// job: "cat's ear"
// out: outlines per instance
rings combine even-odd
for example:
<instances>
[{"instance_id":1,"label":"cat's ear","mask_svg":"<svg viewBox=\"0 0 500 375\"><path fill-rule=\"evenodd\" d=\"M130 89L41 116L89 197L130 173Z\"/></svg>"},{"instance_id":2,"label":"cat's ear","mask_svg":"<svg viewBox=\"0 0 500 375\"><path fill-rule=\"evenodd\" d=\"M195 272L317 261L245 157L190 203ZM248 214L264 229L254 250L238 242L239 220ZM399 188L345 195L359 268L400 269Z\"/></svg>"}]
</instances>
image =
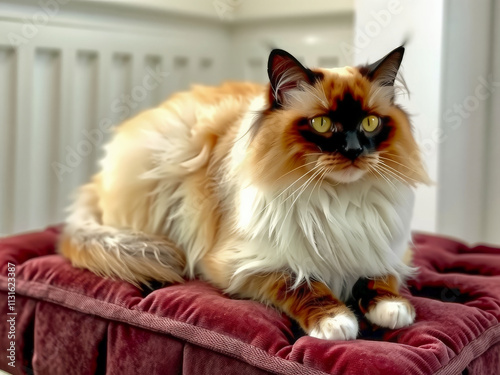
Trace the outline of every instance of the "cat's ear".
<instances>
[{"instance_id":1,"label":"cat's ear","mask_svg":"<svg viewBox=\"0 0 500 375\"><path fill-rule=\"evenodd\" d=\"M268 64L268 72L271 88L271 99L273 102L273 107L278 108L282 106L285 102L286 94L288 91L298 88L301 82L312 84L315 79L316 74L302 65L298 60L286 51L279 49L273 49L269 57Z\"/></svg>"},{"instance_id":2,"label":"cat's ear","mask_svg":"<svg viewBox=\"0 0 500 375\"><path fill-rule=\"evenodd\" d=\"M393 86L404 55L405 47L401 46L392 51L384 57L377 61L369 65L360 68L361 73L367 77L371 81L376 83L380 86Z\"/></svg>"}]
</instances>

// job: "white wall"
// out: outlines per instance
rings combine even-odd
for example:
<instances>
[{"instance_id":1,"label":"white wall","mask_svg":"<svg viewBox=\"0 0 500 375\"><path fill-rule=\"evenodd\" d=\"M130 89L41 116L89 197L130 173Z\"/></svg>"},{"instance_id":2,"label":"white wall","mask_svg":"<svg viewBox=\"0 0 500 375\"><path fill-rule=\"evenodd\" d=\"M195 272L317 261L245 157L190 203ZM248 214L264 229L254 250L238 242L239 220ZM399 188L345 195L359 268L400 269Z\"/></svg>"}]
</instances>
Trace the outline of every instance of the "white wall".
<instances>
[{"instance_id":1,"label":"white wall","mask_svg":"<svg viewBox=\"0 0 500 375\"><path fill-rule=\"evenodd\" d=\"M444 55L442 93L443 112L441 154L439 168L440 182L438 198L439 217L438 228L441 233L465 239L472 242L481 241L500 243L500 168L497 163L500 158L500 133L498 123L500 103L500 26L500 8L498 1L486 0L473 2L465 0L445 0L444 37Z\"/></svg>"},{"instance_id":2,"label":"white wall","mask_svg":"<svg viewBox=\"0 0 500 375\"><path fill-rule=\"evenodd\" d=\"M349 13L335 14L318 16L314 15L300 18L284 19L275 19L271 21L255 21L236 24L231 28L232 73L234 78L251 80L263 82L267 82L267 59L272 48L281 48L291 53L307 66L311 67L320 66L329 67L342 66L352 64L352 56L347 56L341 52L342 43L351 42L353 38L353 12Z\"/></svg>"},{"instance_id":3,"label":"white wall","mask_svg":"<svg viewBox=\"0 0 500 375\"><path fill-rule=\"evenodd\" d=\"M491 111L489 116L486 137L487 142L486 147L488 151L486 157L485 164L487 172L486 175L486 191L483 206L486 210L486 214L483 221L484 236L482 240L495 244L500 244L500 143L500 57L500 1L496 1L492 10L493 17L497 22L493 22L492 37L490 43L492 49L490 66L493 80L497 85L492 95L490 106Z\"/></svg>"},{"instance_id":4,"label":"white wall","mask_svg":"<svg viewBox=\"0 0 500 375\"><path fill-rule=\"evenodd\" d=\"M274 0L214 0L217 1L224 1L229 4L235 4L235 20L239 23L247 21L262 21L289 18L296 18L303 19L319 17L323 18L326 16L337 15L352 14L354 7L354 0L314 0L306 1ZM299 28L304 28L300 21L294 24ZM330 25L335 23L335 19L331 19Z\"/></svg>"},{"instance_id":5,"label":"white wall","mask_svg":"<svg viewBox=\"0 0 500 375\"><path fill-rule=\"evenodd\" d=\"M410 98L400 97L397 101L404 106L411 115L415 136L423 151L424 160L429 174L433 181L438 181L438 154L439 144L437 138L440 125L440 95L442 52L442 34L443 2L434 0L357 0L354 44L344 46L345 51L354 53L355 63L360 64L375 61L401 44L407 39L406 49L401 71L407 83L411 94ZM437 228L437 191L436 184L428 187L422 186L417 189L414 219L411 227L416 230L435 232Z\"/></svg>"}]
</instances>

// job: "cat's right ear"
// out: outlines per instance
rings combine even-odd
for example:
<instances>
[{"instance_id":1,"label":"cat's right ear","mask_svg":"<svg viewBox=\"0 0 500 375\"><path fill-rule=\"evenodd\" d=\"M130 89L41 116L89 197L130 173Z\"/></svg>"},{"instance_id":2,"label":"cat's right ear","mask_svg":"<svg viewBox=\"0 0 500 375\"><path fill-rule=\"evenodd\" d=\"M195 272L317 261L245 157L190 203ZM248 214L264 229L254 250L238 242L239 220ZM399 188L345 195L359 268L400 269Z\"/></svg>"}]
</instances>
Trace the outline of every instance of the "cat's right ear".
<instances>
[{"instance_id":1,"label":"cat's right ear","mask_svg":"<svg viewBox=\"0 0 500 375\"><path fill-rule=\"evenodd\" d=\"M286 51L279 49L273 49L269 57L268 64L268 72L271 88L270 98L272 101L272 108L280 108L285 102L287 92L298 88L301 82L312 84L315 78L315 73L305 67L294 57Z\"/></svg>"},{"instance_id":2,"label":"cat's right ear","mask_svg":"<svg viewBox=\"0 0 500 375\"><path fill-rule=\"evenodd\" d=\"M387 87L393 87L402 61L405 50L404 45L395 49L379 60L369 65L363 66L360 68L360 72L371 81L374 82L380 86ZM391 101L394 101L394 91L392 94Z\"/></svg>"}]
</instances>

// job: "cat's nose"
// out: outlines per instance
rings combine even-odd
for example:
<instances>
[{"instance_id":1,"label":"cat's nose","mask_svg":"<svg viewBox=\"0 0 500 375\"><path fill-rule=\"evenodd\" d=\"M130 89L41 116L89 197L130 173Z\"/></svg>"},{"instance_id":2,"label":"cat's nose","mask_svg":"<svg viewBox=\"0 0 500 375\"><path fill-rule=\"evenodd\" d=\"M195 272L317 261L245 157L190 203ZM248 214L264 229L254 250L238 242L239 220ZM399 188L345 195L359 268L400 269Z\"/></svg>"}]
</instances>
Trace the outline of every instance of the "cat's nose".
<instances>
[{"instance_id":1,"label":"cat's nose","mask_svg":"<svg viewBox=\"0 0 500 375\"><path fill-rule=\"evenodd\" d=\"M346 132L346 137L345 144L341 147L339 151L342 155L351 160L355 160L363 151L363 149L359 141L357 134L352 131L348 131L350 132Z\"/></svg>"},{"instance_id":2,"label":"cat's nose","mask_svg":"<svg viewBox=\"0 0 500 375\"><path fill-rule=\"evenodd\" d=\"M357 148L351 148L345 147L340 150L340 153L347 158L351 160L355 160L358 156L360 156L363 151L363 150L361 147Z\"/></svg>"}]
</instances>

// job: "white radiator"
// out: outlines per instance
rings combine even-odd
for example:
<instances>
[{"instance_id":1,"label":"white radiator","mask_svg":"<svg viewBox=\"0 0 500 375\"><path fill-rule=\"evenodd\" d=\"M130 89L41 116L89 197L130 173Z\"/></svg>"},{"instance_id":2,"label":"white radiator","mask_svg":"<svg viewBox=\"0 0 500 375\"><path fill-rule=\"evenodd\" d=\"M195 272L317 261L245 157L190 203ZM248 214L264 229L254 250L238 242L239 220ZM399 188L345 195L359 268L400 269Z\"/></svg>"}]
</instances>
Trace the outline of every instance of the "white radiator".
<instances>
[{"instance_id":1,"label":"white radiator","mask_svg":"<svg viewBox=\"0 0 500 375\"><path fill-rule=\"evenodd\" d=\"M61 221L71 192L97 170L97 161L102 155L102 145L108 139L112 125L118 123L145 108L156 105L172 92L186 88L191 80L214 84L221 80L226 52L221 28L205 22L186 22L184 26L170 21L168 27L126 27L130 21L130 13L115 21L111 27L100 20L96 24L88 13L88 21L78 23L73 14L58 14L51 24L37 26L38 32L30 38L28 20L41 11L37 6L19 10L23 15L14 14L9 19L3 11L0 27L0 208L0 233L5 234L42 227ZM200 43L198 38L205 34L205 43Z\"/></svg>"},{"instance_id":2,"label":"white radiator","mask_svg":"<svg viewBox=\"0 0 500 375\"><path fill-rule=\"evenodd\" d=\"M158 104L172 92L188 88L191 82L214 84L228 78L265 80L267 55L271 44L301 52L301 60L312 65L343 65L350 62L350 56L341 55L339 41L352 39L352 13L338 16L332 25L331 18L302 19L299 23L291 23L286 20L270 20L255 26L237 25L219 17L214 6L213 17L190 16L166 11L80 1L47 0L39 2L20 0L0 3L0 235L38 228L61 222L72 191L87 180L97 169L97 161L102 157L102 146L109 137L112 126L144 109ZM306 33L311 28L317 31L313 39ZM40 4L56 3L47 9Z\"/></svg>"}]
</instances>

